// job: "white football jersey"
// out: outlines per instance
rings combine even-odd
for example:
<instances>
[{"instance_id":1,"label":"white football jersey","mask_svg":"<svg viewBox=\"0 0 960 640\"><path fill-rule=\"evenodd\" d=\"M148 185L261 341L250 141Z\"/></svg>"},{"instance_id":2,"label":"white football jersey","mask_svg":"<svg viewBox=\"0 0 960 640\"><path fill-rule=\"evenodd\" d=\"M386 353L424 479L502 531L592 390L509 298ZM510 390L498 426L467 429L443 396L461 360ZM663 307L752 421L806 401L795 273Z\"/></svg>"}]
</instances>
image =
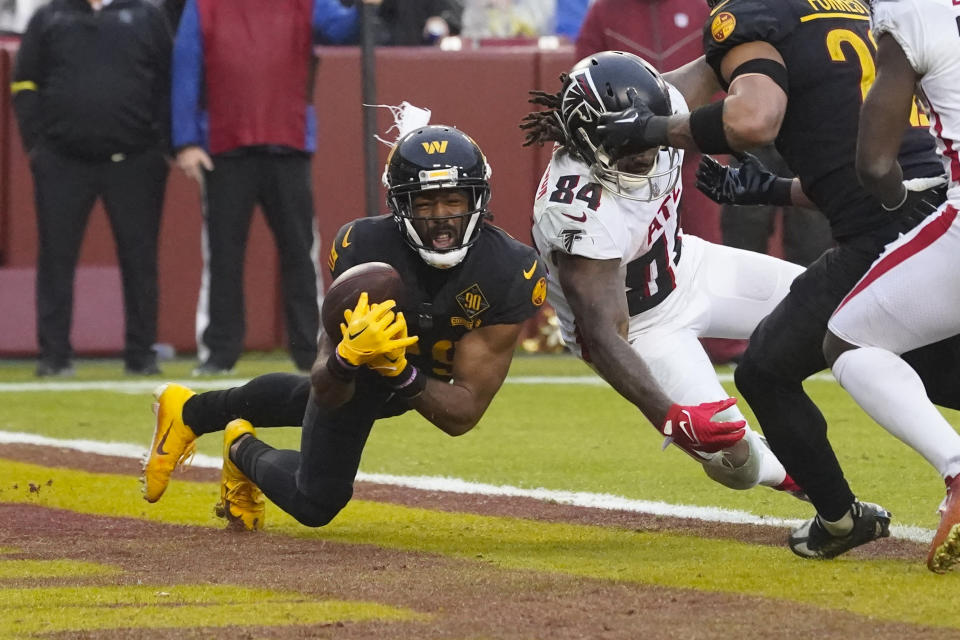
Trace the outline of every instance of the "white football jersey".
<instances>
[{"instance_id":1,"label":"white football jersey","mask_svg":"<svg viewBox=\"0 0 960 640\"><path fill-rule=\"evenodd\" d=\"M617 259L626 270L625 281L630 316L634 317L655 307L668 297L677 285L676 269L682 249L681 229L677 212L683 186L678 179L672 191L650 201L631 200L606 190L592 174L590 167L561 148L556 148L540 182L534 205L532 236L536 247L548 267L548 300L557 313L565 343L572 348L576 341L573 315L562 293L553 256L557 252L601 260ZM676 114L688 111L681 94L671 87L671 99ZM656 168L669 166L669 152L661 150ZM682 153L676 162L682 162Z\"/></svg>"},{"instance_id":2,"label":"white football jersey","mask_svg":"<svg viewBox=\"0 0 960 640\"><path fill-rule=\"evenodd\" d=\"M872 29L875 36L887 33L896 39L916 72L922 76L920 83L922 97L929 111L931 132L934 136L950 182L948 196L951 201L960 201L960 2L956 0L875 0L872 9Z\"/></svg>"}]
</instances>

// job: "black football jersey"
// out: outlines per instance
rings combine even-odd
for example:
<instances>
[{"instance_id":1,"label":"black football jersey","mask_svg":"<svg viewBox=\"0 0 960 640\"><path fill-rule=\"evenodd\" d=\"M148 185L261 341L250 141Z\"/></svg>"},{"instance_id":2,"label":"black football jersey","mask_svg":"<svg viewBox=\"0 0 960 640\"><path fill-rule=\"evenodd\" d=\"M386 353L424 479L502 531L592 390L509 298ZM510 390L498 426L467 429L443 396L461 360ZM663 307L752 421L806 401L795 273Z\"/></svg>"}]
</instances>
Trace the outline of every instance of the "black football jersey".
<instances>
[{"instance_id":1,"label":"black football jersey","mask_svg":"<svg viewBox=\"0 0 960 640\"><path fill-rule=\"evenodd\" d=\"M775 145L791 169L800 179L807 194L829 218L834 237L841 239L877 228L889 223L889 215L881 209L879 202L859 185L855 165L859 113L863 98L875 79L875 43L869 31L869 8L864 0L726 0L713 9L705 24L703 38L706 59L722 82L720 64L727 51L738 45L753 41L764 41L775 47L783 58L789 75L789 98L785 117ZM899 157L906 178L939 175L943 170L936 157L933 139L926 130L928 123L916 106L910 120L914 126L907 129Z\"/></svg>"},{"instance_id":2,"label":"black football jersey","mask_svg":"<svg viewBox=\"0 0 960 640\"><path fill-rule=\"evenodd\" d=\"M407 291L401 309L406 317L409 334L419 336L418 343L407 350L407 358L425 372L442 379L451 378L453 359L457 343L467 332L488 325L521 323L534 315L546 300L545 270L534 250L518 241L501 229L489 223L483 223L479 236L460 264L449 269L438 269L427 265L405 241L393 217L387 215L358 219L343 226L333 242L328 263L334 278L350 267L365 262L386 262L400 273Z\"/></svg>"}]
</instances>

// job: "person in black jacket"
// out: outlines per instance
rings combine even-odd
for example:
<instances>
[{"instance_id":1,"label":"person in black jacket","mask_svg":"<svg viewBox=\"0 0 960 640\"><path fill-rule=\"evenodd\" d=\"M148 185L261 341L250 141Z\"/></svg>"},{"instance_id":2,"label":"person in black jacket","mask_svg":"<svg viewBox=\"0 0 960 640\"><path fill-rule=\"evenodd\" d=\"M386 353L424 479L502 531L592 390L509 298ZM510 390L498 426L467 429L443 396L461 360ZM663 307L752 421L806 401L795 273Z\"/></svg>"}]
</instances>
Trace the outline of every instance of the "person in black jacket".
<instances>
[{"instance_id":1,"label":"person in black jacket","mask_svg":"<svg viewBox=\"0 0 960 640\"><path fill-rule=\"evenodd\" d=\"M75 270L84 232L95 200L102 197L115 238L122 275L126 326L124 360L127 374L159 374L153 347L157 329L157 245L168 166L165 155L169 147L169 83L172 36L164 12L146 0L54 0L36 11L27 27L16 60L11 91L21 135L33 172L38 230L37 294L38 376L73 374L70 338Z\"/></svg>"},{"instance_id":2,"label":"person in black jacket","mask_svg":"<svg viewBox=\"0 0 960 640\"><path fill-rule=\"evenodd\" d=\"M443 37L460 34L463 0L430 0L414 3L404 2L401 10L401 0L383 0L379 11L379 15L384 31L385 44L395 46L417 46L434 44Z\"/></svg>"}]
</instances>

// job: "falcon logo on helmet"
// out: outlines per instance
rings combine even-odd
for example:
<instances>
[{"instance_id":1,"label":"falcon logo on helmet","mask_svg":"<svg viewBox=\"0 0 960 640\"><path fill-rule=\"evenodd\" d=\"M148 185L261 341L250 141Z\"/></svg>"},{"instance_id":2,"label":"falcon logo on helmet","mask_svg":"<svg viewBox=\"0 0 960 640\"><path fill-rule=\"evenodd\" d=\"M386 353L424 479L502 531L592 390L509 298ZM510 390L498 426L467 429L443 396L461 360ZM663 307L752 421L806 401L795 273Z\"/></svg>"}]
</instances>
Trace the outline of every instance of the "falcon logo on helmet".
<instances>
[{"instance_id":1,"label":"falcon logo on helmet","mask_svg":"<svg viewBox=\"0 0 960 640\"><path fill-rule=\"evenodd\" d=\"M633 93L646 103L656 115L668 116L673 114L668 85L651 65L636 55L617 51L607 51L585 58L572 67L561 93L560 117L566 138L565 148L591 167L592 174L605 189L625 198L642 201L653 201L671 192L680 178L682 155L677 149L664 147L639 157L629 158L615 163L600 143L596 130L599 118L604 113L620 111L630 106Z\"/></svg>"},{"instance_id":2,"label":"falcon logo on helmet","mask_svg":"<svg viewBox=\"0 0 960 640\"><path fill-rule=\"evenodd\" d=\"M445 269L458 265L479 237L484 218L489 217L490 179L491 170L482 151L470 137L453 127L438 125L428 125L409 132L398 140L389 155L382 180L387 190L387 203L408 245L415 250L426 263L436 268ZM426 218L416 214L414 203L417 197L442 189L459 190L466 196L468 203L466 211L447 216ZM459 236L448 246L439 249L425 235L424 226L428 220L449 222L459 228Z\"/></svg>"}]
</instances>

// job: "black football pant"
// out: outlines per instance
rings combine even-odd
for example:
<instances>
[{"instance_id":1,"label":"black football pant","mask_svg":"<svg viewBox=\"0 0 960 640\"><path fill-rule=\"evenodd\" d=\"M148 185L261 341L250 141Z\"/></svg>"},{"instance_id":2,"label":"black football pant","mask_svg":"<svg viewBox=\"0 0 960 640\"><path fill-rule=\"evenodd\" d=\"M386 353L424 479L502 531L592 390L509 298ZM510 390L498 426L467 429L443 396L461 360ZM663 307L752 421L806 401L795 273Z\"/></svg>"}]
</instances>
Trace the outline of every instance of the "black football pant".
<instances>
[{"instance_id":1,"label":"black football pant","mask_svg":"<svg viewBox=\"0 0 960 640\"><path fill-rule=\"evenodd\" d=\"M741 362L735 372L736 385L752 409L772 449L792 477L805 491L820 514L830 521L843 516L854 498L827 437L826 419L802 388L803 380L826 367L822 346L829 316L882 251L885 244L896 237L901 228L891 228L842 243L825 253L793 282L790 293L755 330ZM932 400L943 407L960 408L960 337L955 337L902 355L920 375Z\"/></svg>"},{"instance_id":2,"label":"black football pant","mask_svg":"<svg viewBox=\"0 0 960 640\"><path fill-rule=\"evenodd\" d=\"M235 462L269 499L306 526L323 526L333 519L352 497L354 481L369 432L377 419L402 413L408 409L405 404L393 398L391 391L373 371L359 371L356 383L356 391L352 399L336 409L325 409L312 400L309 377L278 373L260 376L242 386L223 391L212 391L194 396L183 407L184 420L198 435L223 429L230 420L241 418L249 421L256 427L303 425L300 451L275 449L258 439L245 439L238 448Z\"/></svg>"},{"instance_id":3,"label":"black football pant","mask_svg":"<svg viewBox=\"0 0 960 640\"><path fill-rule=\"evenodd\" d=\"M41 144L32 151L30 162L33 175L38 236L37 283L37 333L41 360L57 367L65 366L73 356L70 340L75 272L84 234L93 205L99 196L103 201L115 240L122 281L125 318L125 362L128 368L139 369L154 363L155 355L152 349L157 334L157 246L168 167L167 161L159 150L152 150L130 155L119 161L88 161L63 155Z\"/></svg>"},{"instance_id":4,"label":"black football pant","mask_svg":"<svg viewBox=\"0 0 960 640\"><path fill-rule=\"evenodd\" d=\"M213 158L214 170L205 174L205 276L200 294L197 327L201 360L221 369L232 369L243 349L245 330L243 280L247 240L254 206L260 204L278 248L288 343L292 358L299 369L308 371L316 357L319 322L318 269L314 256L319 238L315 237L309 156L298 153L283 154L252 151L239 155L220 155ZM266 300L263 305L266 312L272 313L272 300Z\"/></svg>"}]
</instances>

